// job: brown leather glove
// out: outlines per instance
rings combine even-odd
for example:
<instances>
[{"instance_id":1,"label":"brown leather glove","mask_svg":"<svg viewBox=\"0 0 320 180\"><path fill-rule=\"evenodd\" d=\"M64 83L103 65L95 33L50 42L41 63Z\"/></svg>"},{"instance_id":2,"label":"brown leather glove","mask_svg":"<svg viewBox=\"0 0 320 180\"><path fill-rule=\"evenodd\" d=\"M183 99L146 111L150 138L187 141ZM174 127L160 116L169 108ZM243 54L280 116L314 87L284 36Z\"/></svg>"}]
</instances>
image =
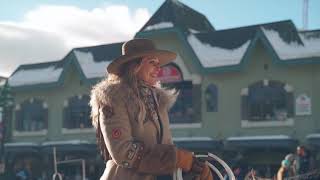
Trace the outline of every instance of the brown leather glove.
<instances>
[{"instance_id":1,"label":"brown leather glove","mask_svg":"<svg viewBox=\"0 0 320 180\"><path fill-rule=\"evenodd\" d=\"M213 180L212 172L211 171L208 165L206 163L200 175L200 179L198 180Z\"/></svg>"},{"instance_id":2,"label":"brown leather glove","mask_svg":"<svg viewBox=\"0 0 320 180\"><path fill-rule=\"evenodd\" d=\"M192 152L187 151L182 149L177 149L176 152L176 157L177 161L176 165L177 167L182 169L182 171L187 172L191 170L193 163L193 156Z\"/></svg>"}]
</instances>

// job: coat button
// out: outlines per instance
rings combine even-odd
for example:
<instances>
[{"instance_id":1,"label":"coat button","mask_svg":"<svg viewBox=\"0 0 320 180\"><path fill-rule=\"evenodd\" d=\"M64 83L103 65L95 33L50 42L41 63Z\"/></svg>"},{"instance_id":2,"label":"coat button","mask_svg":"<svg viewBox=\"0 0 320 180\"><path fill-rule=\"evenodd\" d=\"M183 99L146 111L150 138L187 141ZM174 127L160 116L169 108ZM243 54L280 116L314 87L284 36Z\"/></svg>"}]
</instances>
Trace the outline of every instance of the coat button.
<instances>
[{"instance_id":1,"label":"coat button","mask_svg":"<svg viewBox=\"0 0 320 180\"><path fill-rule=\"evenodd\" d=\"M129 165L129 163L125 161L122 163L124 167L128 167Z\"/></svg>"},{"instance_id":2,"label":"coat button","mask_svg":"<svg viewBox=\"0 0 320 180\"><path fill-rule=\"evenodd\" d=\"M137 148L137 144L133 143L132 145L135 150Z\"/></svg>"}]
</instances>

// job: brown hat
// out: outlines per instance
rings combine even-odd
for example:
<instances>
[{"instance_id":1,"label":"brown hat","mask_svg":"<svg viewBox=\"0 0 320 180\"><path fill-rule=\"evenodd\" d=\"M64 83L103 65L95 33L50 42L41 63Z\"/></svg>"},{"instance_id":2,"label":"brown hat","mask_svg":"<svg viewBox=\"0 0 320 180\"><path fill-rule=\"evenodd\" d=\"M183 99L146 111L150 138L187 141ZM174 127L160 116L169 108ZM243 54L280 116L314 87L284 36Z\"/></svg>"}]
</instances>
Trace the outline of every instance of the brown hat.
<instances>
[{"instance_id":1,"label":"brown hat","mask_svg":"<svg viewBox=\"0 0 320 180\"><path fill-rule=\"evenodd\" d=\"M122 46L122 55L115 59L108 65L107 69L108 73L119 75L120 69L121 66L126 63L137 58L146 56L151 55L157 57L159 60L160 66L167 64L172 61L176 58L176 53L170 51L157 49L152 41L148 39L134 39L124 43Z\"/></svg>"}]
</instances>

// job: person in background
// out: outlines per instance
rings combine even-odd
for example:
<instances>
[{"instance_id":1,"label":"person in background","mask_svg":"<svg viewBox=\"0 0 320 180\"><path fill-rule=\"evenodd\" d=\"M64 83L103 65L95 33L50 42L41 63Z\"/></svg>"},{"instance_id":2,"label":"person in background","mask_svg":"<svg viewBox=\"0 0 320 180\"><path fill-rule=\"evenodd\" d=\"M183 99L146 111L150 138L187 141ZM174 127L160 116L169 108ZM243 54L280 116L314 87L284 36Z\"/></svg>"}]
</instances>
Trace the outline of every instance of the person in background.
<instances>
[{"instance_id":1,"label":"person in background","mask_svg":"<svg viewBox=\"0 0 320 180\"><path fill-rule=\"evenodd\" d=\"M289 161L285 159L286 160L282 160L281 165L277 173L277 180L284 180L284 179L289 177L289 173L290 163Z\"/></svg>"},{"instance_id":2,"label":"person in background","mask_svg":"<svg viewBox=\"0 0 320 180\"><path fill-rule=\"evenodd\" d=\"M297 175L296 170L295 166L296 167L295 163L297 162L295 162L296 156L292 153L290 153L286 155L284 159L287 160L288 160L288 161L290 165L288 169L288 172L290 177L295 176Z\"/></svg>"},{"instance_id":3,"label":"person in background","mask_svg":"<svg viewBox=\"0 0 320 180\"><path fill-rule=\"evenodd\" d=\"M193 173L201 180L212 180L212 175L210 170L207 164L199 160L189 151L177 148L173 143L169 125L168 112L175 100L177 95L172 91L165 90L157 86L158 82L157 76L161 66L169 63L176 58L176 54L169 51L157 49L152 41L147 39L133 39L123 44L122 49L122 55L111 62L107 68L108 74L105 79L93 87L90 99L92 123L96 130L97 140L97 144L106 163L106 168L100 180L156 180L172 179L171 175L180 167L182 171Z\"/></svg>"},{"instance_id":4,"label":"person in background","mask_svg":"<svg viewBox=\"0 0 320 180\"><path fill-rule=\"evenodd\" d=\"M310 154L306 149L304 146L298 146L296 150L295 166L296 172L299 175L305 174L309 172L312 168L312 160Z\"/></svg>"}]
</instances>

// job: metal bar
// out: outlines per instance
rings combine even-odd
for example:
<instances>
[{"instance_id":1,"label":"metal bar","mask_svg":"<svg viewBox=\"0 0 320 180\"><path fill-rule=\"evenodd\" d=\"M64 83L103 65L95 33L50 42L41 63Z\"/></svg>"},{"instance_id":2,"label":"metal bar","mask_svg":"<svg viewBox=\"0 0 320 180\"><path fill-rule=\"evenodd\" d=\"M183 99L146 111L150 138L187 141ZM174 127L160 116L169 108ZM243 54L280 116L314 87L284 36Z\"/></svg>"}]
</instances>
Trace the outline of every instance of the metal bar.
<instances>
[{"instance_id":1,"label":"metal bar","mask_svg":"<svg viewBox=\"0 0 320 180\"><path fill-rule=\"evenodd\" d=\"M85 165L85 161L83 158L82 163L82 171L83 175L82 173L83 180L87 179L86 178Z\"/></svg>"},{"instance_id":2,"label":"metal bar","mask_svg":"<svg viewBox=\"0 0 320 180\"><path fill-rule=\"evenodd\" d=\"M57 171L57 166L56 153L56 147L53 147L53 152L54 158L53 156L54 160L54 172L56 175Z\"/></svg>"}]
</instances>

